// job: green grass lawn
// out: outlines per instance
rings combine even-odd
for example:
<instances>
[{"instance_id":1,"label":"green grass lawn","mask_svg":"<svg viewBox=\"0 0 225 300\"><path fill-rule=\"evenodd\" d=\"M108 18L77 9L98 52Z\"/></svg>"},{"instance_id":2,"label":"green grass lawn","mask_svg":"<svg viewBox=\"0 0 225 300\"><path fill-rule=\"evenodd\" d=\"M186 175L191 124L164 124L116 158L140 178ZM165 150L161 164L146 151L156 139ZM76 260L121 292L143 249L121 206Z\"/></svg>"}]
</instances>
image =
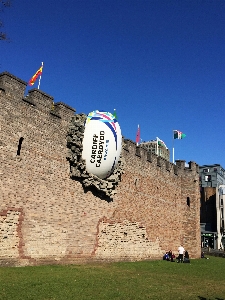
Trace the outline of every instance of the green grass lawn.
<instances>
[{"instance_id":1,"label":"green grass lawn","mask_svg":"<svg viewBox=\"0 0 225 300\"><path fill-rule=\"evenodd\" d=\"M104 264L56 266L20 267L4 267L0 268L0 300L13 300L40 299L44 300L63 299L93 299L97 300L106 299L116 299L120 300L139 299L157 299L174 300L178 299L221 300L225 300L225 258L211 257L208 260L204 259L191 260L191 264L180 264L163 261L125 262Z\"/></svg>"}]
</instances>

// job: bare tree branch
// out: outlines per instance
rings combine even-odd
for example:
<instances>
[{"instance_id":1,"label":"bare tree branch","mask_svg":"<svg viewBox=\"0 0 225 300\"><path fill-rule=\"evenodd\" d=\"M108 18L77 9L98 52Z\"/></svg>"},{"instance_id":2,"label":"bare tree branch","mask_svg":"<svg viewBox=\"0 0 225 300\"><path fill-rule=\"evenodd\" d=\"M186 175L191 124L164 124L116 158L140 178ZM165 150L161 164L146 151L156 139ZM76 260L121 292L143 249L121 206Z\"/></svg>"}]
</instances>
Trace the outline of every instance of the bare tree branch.
<instances>
[{"instance_id":1,"label":"bare tree branch","mask_svg":"<svg viewBox=\"0 0 225 300\"><path fill-rule=\"evenodd\" d=\"M4 10L4 9L10 7L11 5L11 0L0 0L0 13L5 11ZM6 40L4 41L8 40L9 41L5 32L0 32L0 40ZM3 27L4 25L2 20L0 18L0 27Z\"/></svg>"},{"instance_id":2,"label":"bare tree branch","mask_svg":"<svg viewBox=\"0 0 225 300\"><path fill-rule=\"evenodd\" d=\"M5 33L1 32L0 33L0 40L7 40L7 37Z\"/></svg>"}]
</instances>

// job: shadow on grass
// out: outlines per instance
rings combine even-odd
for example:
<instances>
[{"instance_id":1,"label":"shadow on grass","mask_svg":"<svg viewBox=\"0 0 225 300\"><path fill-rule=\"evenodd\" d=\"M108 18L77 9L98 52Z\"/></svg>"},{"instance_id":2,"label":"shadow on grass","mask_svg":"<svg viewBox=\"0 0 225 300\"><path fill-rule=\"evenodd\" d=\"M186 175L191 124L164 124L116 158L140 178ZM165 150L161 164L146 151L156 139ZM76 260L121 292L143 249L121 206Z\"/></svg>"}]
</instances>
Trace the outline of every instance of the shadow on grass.
<instances>
[{"instance_id":1,"label":"shadow on grass","mask_svg":"<svg viewBox=\"0 0 225 300\"><path fill-rule=\"evenodd\" d=\"M201 300L224 300L224 298L218 298L212 299L199 296L197 297Z\"/></svg>"}]
</instances>

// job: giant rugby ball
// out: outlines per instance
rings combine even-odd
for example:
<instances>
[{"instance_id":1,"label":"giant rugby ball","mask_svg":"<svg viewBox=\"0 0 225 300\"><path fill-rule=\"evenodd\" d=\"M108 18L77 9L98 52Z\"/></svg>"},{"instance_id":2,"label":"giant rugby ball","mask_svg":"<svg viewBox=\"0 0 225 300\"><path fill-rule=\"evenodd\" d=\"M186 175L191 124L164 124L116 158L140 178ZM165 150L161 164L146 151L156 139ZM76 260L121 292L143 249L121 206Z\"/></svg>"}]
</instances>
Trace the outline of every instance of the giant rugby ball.
<instances>
[{"instance_id":1,"label":"giant rugby ball","mask_svg":"<svg viewBox=\"0 0 225 300\"><path fill-rule=\"evenodd\" d=\"M88 114L85 125L83 144L82 158L86 161L86 168L88 172L93 174L97 176L102 179L104 179L111 175L114 169L118 162L120 156L122 145L122 138L120 126L115 118L112 114L108 112L100 111L96 110Z\"/></svg>"}]
</instances>

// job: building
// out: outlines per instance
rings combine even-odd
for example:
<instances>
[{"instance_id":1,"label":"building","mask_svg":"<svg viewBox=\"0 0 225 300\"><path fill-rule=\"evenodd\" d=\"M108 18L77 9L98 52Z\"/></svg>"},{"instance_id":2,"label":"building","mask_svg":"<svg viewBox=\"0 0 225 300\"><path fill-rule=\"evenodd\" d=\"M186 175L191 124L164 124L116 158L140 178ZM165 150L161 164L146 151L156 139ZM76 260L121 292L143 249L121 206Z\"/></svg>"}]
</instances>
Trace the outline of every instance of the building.
<instances>
[{"instance_id":1,"label":"building","mask_svg":"<svg viewBox=\"0 0 225 300\"><path fill-rule=\"evenodd\" d=\"M161 157L162 157L168 161L170 160L170 152L169 150L163 141L158 138L155 139L157 140L152 140L147 142L143 142L139 144L144 147L146 149L151 153L155 154Z\"/></svg>"},{"instance_id":2,"label":"building","mask_svg":"<svg viewBox=\"0 0 225 300\"><path fill-rule=\"evenodd\" d=\"M201 226L202 246L209 246L216 249L224 248L224 210L225 188L225 171L220 164L215 164L213 165L204 165L199 167L200 183L201 198L200 217Z\"/></svg>"}]
</instances>

